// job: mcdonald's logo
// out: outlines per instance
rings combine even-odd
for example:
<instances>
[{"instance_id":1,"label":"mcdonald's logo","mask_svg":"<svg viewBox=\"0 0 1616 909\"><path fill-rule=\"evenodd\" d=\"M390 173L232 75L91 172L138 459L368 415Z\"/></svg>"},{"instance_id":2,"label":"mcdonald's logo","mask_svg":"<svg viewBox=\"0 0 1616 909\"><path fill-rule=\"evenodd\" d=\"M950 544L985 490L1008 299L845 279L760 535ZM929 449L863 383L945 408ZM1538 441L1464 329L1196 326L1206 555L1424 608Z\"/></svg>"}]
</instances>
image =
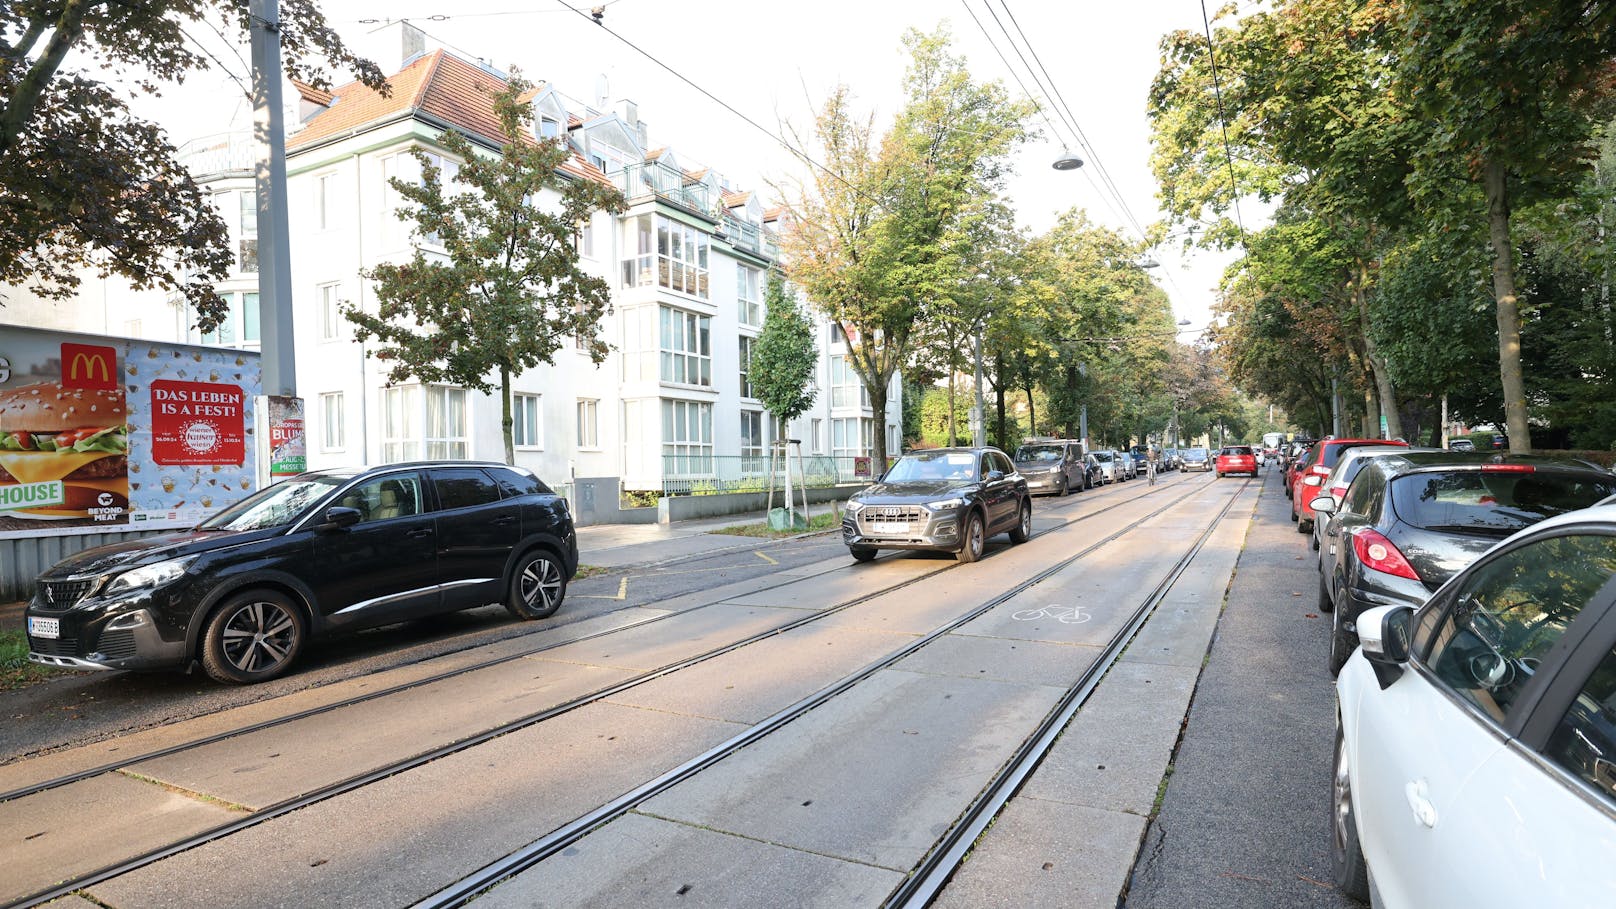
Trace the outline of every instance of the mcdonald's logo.
<instances>
[{"instance_id":1,"label":"mcdonald's logo","mask_svg":"<svg viewBox=\"0 0 1616 909\"><path fill-rule=\"evenodd\" d=\"M69 343L62 343L61 354L63 372L62 385L71 388L117 390L117 351L114 347Z\"/></svg>"}]
</instances>

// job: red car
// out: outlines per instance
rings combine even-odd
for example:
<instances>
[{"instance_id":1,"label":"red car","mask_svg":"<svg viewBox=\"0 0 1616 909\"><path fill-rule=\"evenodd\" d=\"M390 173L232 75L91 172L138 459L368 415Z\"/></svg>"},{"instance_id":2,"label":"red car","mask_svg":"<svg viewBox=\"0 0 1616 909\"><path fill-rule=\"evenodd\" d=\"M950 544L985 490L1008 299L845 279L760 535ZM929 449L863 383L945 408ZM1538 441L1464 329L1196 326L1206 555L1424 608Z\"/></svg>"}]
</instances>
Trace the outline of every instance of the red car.
<instances>
[{"instance_id":1,"label":"red car","mask_svg":"<svg viewBox=\"0 0 1616 909\"><path fill-rule=\"evenodd\" d=\"M1248 445L1228 446L1221 449L1216 459L1215 470L1219 478L1232 473L1244 473L1256 478L1258 474L1258 462L1252 447Z\"/></svg>"},{"instance_id":2,"label":"red car","mask_svg":"<svg viewBox=\"0 0 1616 909\"><path fill-rule=\"evenodd\" d=\"M1314 523L1314 513L1310 506L1311 499L1321 493L1320 488L1340 458L1342 452L1351 448L1369 446L1400 447L1407 448L1407 442L1382 439L1326 439L1315 444L1302 464L1296 470L1290 491L1292 520L1297 522L1299 533L1310 533Z\"/></svg>"}]
</instances>

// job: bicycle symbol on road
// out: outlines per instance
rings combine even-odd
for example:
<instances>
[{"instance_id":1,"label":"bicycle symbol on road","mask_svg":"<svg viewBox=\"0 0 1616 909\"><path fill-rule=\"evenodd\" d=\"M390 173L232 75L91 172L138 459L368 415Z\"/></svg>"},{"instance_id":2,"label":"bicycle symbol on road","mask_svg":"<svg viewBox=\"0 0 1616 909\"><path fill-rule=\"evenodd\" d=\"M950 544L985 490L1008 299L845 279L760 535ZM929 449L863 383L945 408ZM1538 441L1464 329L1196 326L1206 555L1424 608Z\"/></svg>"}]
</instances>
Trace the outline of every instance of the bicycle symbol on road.
<instances>
[{"instance_id":1,"label":"bicycle symbol on road","mask_svg":"<svg viewBox=\"0 0 1616 909\"><path fill-rule=\"evenodd\" d=\"M1092 620L1092 614L1083 607L1079 606L1070 607L1055 605L1051 605L1033 609L1023 609L1012 614L1012 618L1019 621L1034 621L1045 618L1054 620L1064 624L1082 624Z\"/></svg>"}]
</instances>

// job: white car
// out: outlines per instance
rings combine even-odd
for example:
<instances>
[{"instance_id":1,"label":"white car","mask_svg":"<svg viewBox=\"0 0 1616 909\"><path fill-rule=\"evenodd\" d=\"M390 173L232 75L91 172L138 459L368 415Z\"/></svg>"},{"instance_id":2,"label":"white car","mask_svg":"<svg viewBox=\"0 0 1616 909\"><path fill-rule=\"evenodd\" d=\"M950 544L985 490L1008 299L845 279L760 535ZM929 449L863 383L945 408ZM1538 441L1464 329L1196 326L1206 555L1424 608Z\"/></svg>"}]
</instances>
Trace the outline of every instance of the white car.
<instances>
[{"instance_id":1,"label":"white car","mask_svg":"<svg viewBox=\"0 0 1616 909\"><path fill-rule=\"evenodd\" d=\"M1616 506L1602 505L1549 519L1507 539L1447 582L1420 608L1382 606L1365 611L1356 624L1361 644L1339 676L1332 849L1338 887L1350 895L1387 907L1587 907L1616 905L1616 585Z\"/></svg>"}]
</instances>

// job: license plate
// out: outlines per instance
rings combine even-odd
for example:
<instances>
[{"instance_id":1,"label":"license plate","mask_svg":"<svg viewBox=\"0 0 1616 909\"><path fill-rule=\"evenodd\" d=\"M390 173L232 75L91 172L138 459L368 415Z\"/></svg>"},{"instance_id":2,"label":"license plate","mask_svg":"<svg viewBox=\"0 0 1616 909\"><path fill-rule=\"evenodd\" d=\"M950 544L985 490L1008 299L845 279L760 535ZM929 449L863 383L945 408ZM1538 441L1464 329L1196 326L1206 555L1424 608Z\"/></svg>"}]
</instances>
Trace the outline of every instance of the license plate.
<instances>
[{"instance_id":1,"label":"license plate","mask_svg":"<svg viewBox=\"0 0 1616 909\"><path fill-rule=\"evenodd\" d=\"M910 529L909 523L903 522L896 523L872 523L872 532L876 534L901 534L908 533Z\"/></svg>"},{"instance_id":2,"label":"license plate","mask_svg":"<svg viewBox=\"0 0 1616 909\"><path fill-rule=\"evenodd\" d=\"M27 618L28 634L35 637L46 639L55 639L60 637L60 620L55 618L31 617Z\"/></svg>"}]
</instances>

